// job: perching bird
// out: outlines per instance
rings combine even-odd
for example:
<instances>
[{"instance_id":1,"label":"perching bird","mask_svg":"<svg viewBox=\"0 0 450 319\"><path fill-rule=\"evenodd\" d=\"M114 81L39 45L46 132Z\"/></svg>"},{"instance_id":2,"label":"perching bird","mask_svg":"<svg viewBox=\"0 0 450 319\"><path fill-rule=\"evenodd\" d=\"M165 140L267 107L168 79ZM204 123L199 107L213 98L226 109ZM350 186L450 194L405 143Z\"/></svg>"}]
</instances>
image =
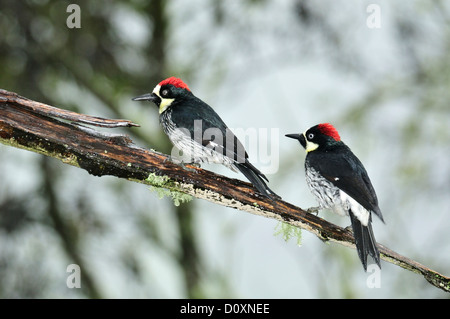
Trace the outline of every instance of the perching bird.
<instances>
[{"instance_id":1,"label":"perching bird","mask_svg":"<svg viewBox=\"0 0 450 319\"><path fill-rule=\"evenodd\" d=\"M312 193L319 202L319 208L330 208L338 214L350 216L357 252L365 270L367 270L367 255L371 256L380 268L380 256L372 228L372 212L384 222L378 203L377 196L366 171L363 165L346 144L342 142L336 129L329 123L315 125L302 134L287 134L286 137L297 139L307 152L305 161L306 181Z\"/></svg>"},{"instance_id":2,"label":"perching bird","mask_svg":"<svg viewBox=\"0 0 450 319\"><path fill-rule=\"evenodd\" d=\"M159 108L159 118L161 126L173 144L183 152L182 163L220 163L234 171L241 171L246 177L258 190L262 194L271 198L280 198L267 185L268 179L254 166L249 162L247 153L241 143L214 110L207 104L195 96L182 80L174 77L170 77L162 81L154 88L153 92L133 98L134 101L148 100L156 104Z\"/></svg>"}]
</instances>

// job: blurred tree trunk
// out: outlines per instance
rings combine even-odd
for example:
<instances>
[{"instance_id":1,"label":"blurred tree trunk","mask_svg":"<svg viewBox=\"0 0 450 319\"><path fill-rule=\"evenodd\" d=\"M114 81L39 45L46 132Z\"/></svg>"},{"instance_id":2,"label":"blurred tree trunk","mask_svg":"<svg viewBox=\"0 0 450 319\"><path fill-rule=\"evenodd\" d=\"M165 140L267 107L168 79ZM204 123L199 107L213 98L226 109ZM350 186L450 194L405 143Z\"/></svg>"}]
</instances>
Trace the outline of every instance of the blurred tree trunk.
<instances>
[{"instance_id":1,"label":"blurred tree trunk","mask_svg":"<svg viewBox=\"0 0 450 319\"><path fill-rule=\"evenodd\" d=\"M96 98L120 118L127 117L116 98L119 92L131 86L137 92L148 91L167 75L166 48L170 20L165 12L167 1L153 0L141 4L123 3L113 3L113 6L121 5L128 6L149 18L153 30L149 34L146 51L149 69L144 72L145 76L130 74L122 70L117 61L115 54L123 48L123 43L114 31L112 19L102 6L82 1L78 3L82 11L82 28L77 30L66 29L67 5L61 2L40 3L36 2L7 1L0 5L2 16L15 21L5 21L1 26L8 25L12 27L5 34L16 34L16 42L6 38L0 39L0 65L10 66L0 76L4 88L12 89L17 92L26 92L27 96L55 105L61 104L49 90L48 79L62 79L74 82L75 86ZM29 198L40 197L47 207L47 213L70 261L79 264L83 271L83 293L86 297L95 298L108 297L102 296L95 282L95 274L86 267L78 244L83 234L76 226L64 221L66 211L61 202L62 192L54 188L61 177L57 172L57 163L44 158L41 163L41 192L29 194ZM179 207L171 208L178 224L179 235L178 252L173 257L180 265L185 281L186 297L193 298L203 295L199 292L199 255L195 237L193 217L193 204L189 203ZM167 153L171 146L168 139L161 133L158 137L144 136L138 131L130 132L137 136L146 144ZM14 67L15 61L22 68L20 72L13 73ZM54 39L45 38L45 32L51 32L55 35ZM103 86L105 79L110 83ZM64 43L58 46L58 40Z\"/></svg>"},{"instance_id":2,"label":"blurred tree trunk","mask_svg":"<svg viewBox=\"0 0 450 319\"><path fill-rule=\"evenodd\" d=\"M81 290L90 298L101 298L102 296L94 280L89 267L85 266L84 258L81 258L79 250L78 239L81 235L77 228L64 220L55 186L56 176L58 176L57 171L58 167L55 165L53 160L45 156L41 158L41 169L43 178L42 185L43 197L47 199L47 211L55 231L61 239L65 251L71 264L77 264L82 270L82 281Z\"/></svg>"}]
</instances>

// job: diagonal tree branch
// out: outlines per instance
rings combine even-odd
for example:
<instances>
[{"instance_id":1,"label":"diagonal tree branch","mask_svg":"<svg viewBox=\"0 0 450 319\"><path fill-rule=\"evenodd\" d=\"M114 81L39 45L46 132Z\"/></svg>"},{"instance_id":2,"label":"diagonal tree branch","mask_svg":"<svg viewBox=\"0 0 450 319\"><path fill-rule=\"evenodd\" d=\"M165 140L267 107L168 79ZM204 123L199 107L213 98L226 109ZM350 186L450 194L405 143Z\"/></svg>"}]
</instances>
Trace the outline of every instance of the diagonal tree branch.
<instances>
[{"instance_id":1,"label":"diagonal tree branch","mask_svg":"<svg viewBox=\"0 0 450 319\"><path fill-rule=\"evenodd\" d=\"M111 120L88 116L66 111L24 98L12 92L0 90L0 142L7 145L24 149L59 159L63 162L84 169L94 176L111 175L152 186L165 192L174 198L176 204L186 200L191 196L250 213L278 220L309 231L324 241L330 241L354 248L354 239L352 233L302 209L282 200L276 201L260 196L250 184L236 179L229 178L195 167L191 170L187 170L167 160L168 155L136 147L126 135L100 133L93 129L59 120L61 119L90 124L111 127L138 126L126 120ZM397 253L378 243L382 259L423 276L431 284L450 293L450 278Z\"/></svg>"}]
</instances>

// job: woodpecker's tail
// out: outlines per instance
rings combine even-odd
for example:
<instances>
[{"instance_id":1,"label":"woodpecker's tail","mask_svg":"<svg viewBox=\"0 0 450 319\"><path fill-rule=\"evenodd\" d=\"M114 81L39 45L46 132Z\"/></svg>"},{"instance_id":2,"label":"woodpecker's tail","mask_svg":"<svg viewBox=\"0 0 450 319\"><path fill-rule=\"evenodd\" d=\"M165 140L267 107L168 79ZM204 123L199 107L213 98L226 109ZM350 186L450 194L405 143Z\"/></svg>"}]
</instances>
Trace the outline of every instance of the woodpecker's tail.
<instances>
[{"instance_id":1,"label":"woodpecker's tail","mask_svg":"<svg viewBox=\"0 0 450 319\"><path fill-rule=\"evenodd\" d=\"M380 254L376 246L376 241L372 230L371 219L369 216L368 226L364 226L354 214L350 209L349 214L351 221L357 251L360 259L363 265L365 271L367 271L367 256L370 255L374 260L380 268Z\"/></svg>"},{"instance_id":2,"label":"woodpecker's tail","mask_svg":"<svg viewBox=\"0 0 450 319\"><path fill-rule=\"evenodd\" d=\"M265 181L269 182L265 175L260 172L256 167L246 160L246 163L235 163L236 168L238 168L241 173L257 188L260 193L272 199L280 199L282 198L272 191L267 185Z\"/></svg>"}]
</instances>

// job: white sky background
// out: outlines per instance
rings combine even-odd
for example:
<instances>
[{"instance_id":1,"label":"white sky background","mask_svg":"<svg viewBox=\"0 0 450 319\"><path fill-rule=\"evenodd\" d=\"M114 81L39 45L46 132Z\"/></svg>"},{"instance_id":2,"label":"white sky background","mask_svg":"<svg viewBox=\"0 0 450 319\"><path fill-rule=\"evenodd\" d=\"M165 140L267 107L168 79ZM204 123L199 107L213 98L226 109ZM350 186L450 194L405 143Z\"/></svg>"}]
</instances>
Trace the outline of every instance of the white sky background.
<instances>
[{"instance_id":1,"label":"white sky background","mask_svg":"<svg viewBox=\"0 0 450 319\"><path fill-rule=\"evenodd\" d=\"M299 133L320 122L331 122L337 127L342 138L363 162L376 189L386 225L374 217L374 233L379 242L396 251L446 275L450 274L449 203L449 110L419 109L416 94L422 89L408 86L411 70L395 34L394 22L401 16L421 23L422 42L414 44L420 60L432 64L445 54L445 31L434 19L435 9L426 1L323 1L314 5L339 37L341 50L337 52L315 28L305 29L294 19L291 1L263 1L263 5L247 6L241 1L225 1L223 25L216 25L212 17L213 1L176 1L169 4L171 28L168 50L172 75L183 76L193 93L211 105L231 128L239 130L266 128L278 131L275 148L279 150L279 171L269 175L269 186L287 201L304 208L317 206L304 181L304 151L296 141L283 137L288 133ZM382 261L381 288L369 289L366 284L368 274L364 273L355 250L333 244L325 244L304 230L301 248L274 235L277 222L196 199L195 213L196 229L202 258L209 266L202 283L212 297L263 298L410 298L443 298L448 296L429 284L420 276ZM60 188L84 195L96 189L94 205L108 231L86 239L84 255L95 270L99 285L108 298L185 298L178 267L170 257L170 249L176 249L173 239L178 234L166 209L172 204L169 199L155 200L157 195L142 185L130 183L122 184L110 177L95 178L80 170L61 164L62 178ZM34 167L27 167L28 159L40 156L0 145L0 160L4 163L0 177L19 193L34 185ZM133 230L139 226L125 211L130 202L143 209L151 208L151 216L167 245L166 251L147 242ZM149 23L120 5L114 19L129 44L140 46L148 31ZM386 87L391 94L375 103L359 123L348 122L349 111L363 102L376 87ZM58 249L51 248L45 263L63 282L62 287L54 283L54 296L66 295L64 257ZM118 255L132 251L142 266L141 283L131 281L123 273L124 266L117 263ZM21 253L26 257L26 252L35 245L52 246L52 238L37 228L29 237ZM137 53L132 50L121 53L122 65L132 71L142 70L145 63ZM368 29L366 8L371 3L379 4L381 9L381 29ZM422 125L410 144L404 142L404 129L420 113ZM149 121L140 119L142 128L150 133L158 129L156 108L144 112ZM216 165L206 165L214 172L245 180L243 176ZM321 211L320 216L345 227L350 220ZM79 99L79 91L62 84L57 94ZM142 108L126 96L123 105L134 117ZM256 148L246 144L252 164L263 169ZM123 196L110 198L116 187L123 188ZM19 176L8 175L8 171L21 172ZM13 169L16 164L22 164L23 170ZM408 168L413 174L407 175L401 170ZM75 206L68 197L66 206ZM226 284L220 285L222 275ZM155 84L149 84L150 92Z\"/></svg>"}]
</instances>

